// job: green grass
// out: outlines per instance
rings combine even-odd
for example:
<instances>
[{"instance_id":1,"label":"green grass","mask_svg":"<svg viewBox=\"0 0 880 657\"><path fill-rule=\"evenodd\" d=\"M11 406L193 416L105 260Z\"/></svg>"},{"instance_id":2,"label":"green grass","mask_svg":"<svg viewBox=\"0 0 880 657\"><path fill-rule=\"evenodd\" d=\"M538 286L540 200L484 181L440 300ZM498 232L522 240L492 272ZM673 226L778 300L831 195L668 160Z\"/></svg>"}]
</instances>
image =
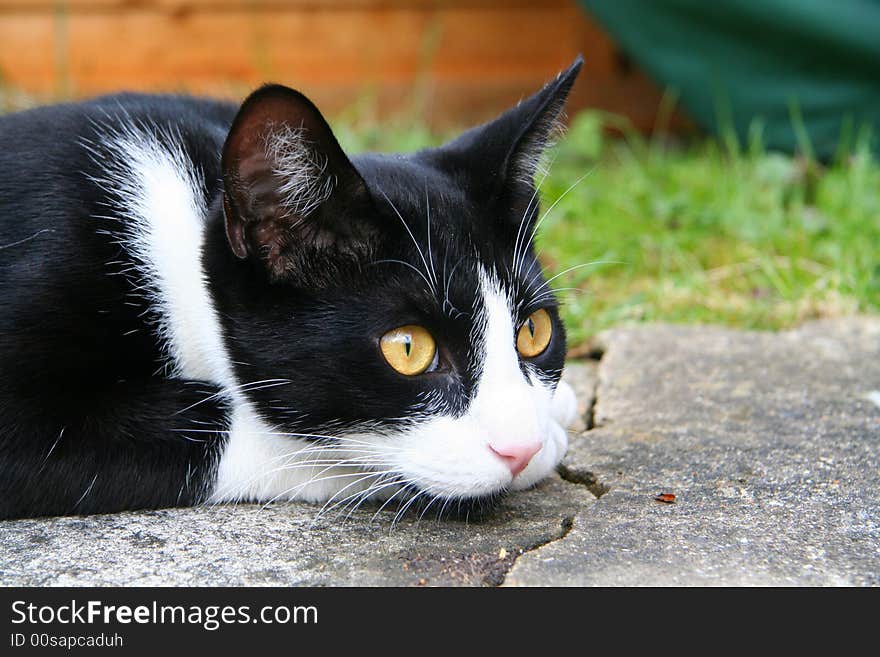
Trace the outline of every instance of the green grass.
<instances>
[{"instance_id":1,"label":"green grass","mask_svg":"<svg viewBox=\"0 0 880 657\"><path fill-rule=\"evenodd\" d=\"M865 138L825 167L808 159L764 151L757 137L742 149L730 136L721 142L708 139L672 146L627 132L626 138L610 139L602 128L615 118L589 112L576 117L567 135L553 153L549 176L540 184L544 209L550 208L537 240L542 262L550 275L576 267L553 282L561 296L572 345L577 345L605 328L619 324L652 321L715 323L741 328L780 329L810 319L880 311L880 164L870 155ZM354 149L408 150L435 143L437 138L424 129L358 126L341 121L341 141Z\"/></svg>"},{"instance_id":2,"label":"green grass","mask_svg":"<svg viewBox=\"0 0 880 657\"><path fill-rule=\"evenodd\" d=\"M865 146L858 146L825 168L807 159L766 152L756 140L745 150L706 140L673 150L633 137L622 143L609 143L601 138L601 122L595 114L576 118L568 139L558 149L552 173L542 187L546 203L553 203L586 170L589 175L560 201L547 218L541 238L548 270L561 270L585 262L609 262L573 271L564 285L578 289L567 297L566 314L574 343L608 326L624 322L658 321L719 323L742 328L779 329L808 319L880 311L880 166Z\"/></svg>"}]
</instances>

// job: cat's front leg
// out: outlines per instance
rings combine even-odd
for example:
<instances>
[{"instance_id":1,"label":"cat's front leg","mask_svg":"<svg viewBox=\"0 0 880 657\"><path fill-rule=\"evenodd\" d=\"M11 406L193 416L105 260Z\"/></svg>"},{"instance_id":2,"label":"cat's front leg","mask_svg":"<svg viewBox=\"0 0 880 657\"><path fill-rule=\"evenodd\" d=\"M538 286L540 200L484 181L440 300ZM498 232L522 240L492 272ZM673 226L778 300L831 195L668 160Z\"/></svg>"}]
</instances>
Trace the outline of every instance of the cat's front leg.
<instances>
[{"instance_id":1,"label":"cat's front leg","mask_svg":"<svg viewBox=\"0 0 880 657\"><path fill-rule=\"evenodd\" d=\"M121 381L98 392L72 388L60 392L57 397L47 394L32 398L0 399L0 518L103 513L123 510L193 505L206 500L213 486L218 461L227 439L228 411L219 391L208 383L158 379Z\"/></svg>"}]
</instances>

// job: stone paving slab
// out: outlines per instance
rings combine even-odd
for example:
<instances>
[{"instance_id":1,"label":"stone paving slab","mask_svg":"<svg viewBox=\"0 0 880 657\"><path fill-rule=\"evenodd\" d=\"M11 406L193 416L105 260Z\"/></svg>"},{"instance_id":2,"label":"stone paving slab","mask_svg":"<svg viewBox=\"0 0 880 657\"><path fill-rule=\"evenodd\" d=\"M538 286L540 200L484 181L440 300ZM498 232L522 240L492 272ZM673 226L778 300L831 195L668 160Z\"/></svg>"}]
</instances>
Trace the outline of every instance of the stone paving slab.
<instances>
[{"instance_id":1,"label":"stone paving slab","mask_svg":"<svg viewBox=\"0 0 880 657\"><path fill-rule=\"evenodd\" d=\"M856 320L811 323L800 329L779 334L739 332L716 328L654 326L615 331L604 337L608 348L600 366L594 429L571 443L564 470L569 477L590 477L611 489L592 506L579 512L567 537L522 556L507 576L505 584L529 585L752 584L797 585L880 584L880 405L874 401L880 388L880 320ZM653 496L668 492L676 495L675 504L657 503Z\"/></svg>"},{"instance_id":2,"label":"stone paving slab","mask_svg":"<svg viewBox=\"0 0 880 657\"><path fill-rule=\"evenodd\" d=\"M509 496L497 513L476 522L407 518L391 528L393 513L374 518L370 509L344 520L314 522L317 506L294 504L224 506L0 523L0 583L7 585L519 585L880 584L880 318L857 318L832 322L816 322L781 334L656 325L614 330L601 337L606 349L602 361L571 362L565 375L578 392L582 419L560 473L535 489ZM661 504L652 498L663 491L676 494L675 504Z\"/></svg>"},{"instance_id":3,"label":"stone paving slab","mask_svg":"<svg viewBox=\"0 0 880 657\"><path fill-rule=\"evenodd\" d=\"M343 519L314 522L319 507L303 504L243 505L176 509L85 517L10 521L0 524L0 581L5 585L48 586L107 585L257 586L332 585L355 586L415 586L419 585L480 586L499 584L514 559L525 551L563 536L577 508L596 500L589 493L556 477L525 493L510 497L496 514L479 522L407 518L391 528L392 512L372 521L375 510L366 510Z\"/></svg>"}]
</instances>

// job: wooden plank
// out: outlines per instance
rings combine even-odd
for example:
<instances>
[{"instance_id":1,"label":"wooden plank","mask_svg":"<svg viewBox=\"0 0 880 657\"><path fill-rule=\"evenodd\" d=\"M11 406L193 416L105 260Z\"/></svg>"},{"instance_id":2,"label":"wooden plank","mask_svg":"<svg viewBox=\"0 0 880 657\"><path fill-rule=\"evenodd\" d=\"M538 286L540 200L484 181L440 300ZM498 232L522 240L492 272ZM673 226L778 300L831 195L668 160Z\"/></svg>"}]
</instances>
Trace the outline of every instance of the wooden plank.
<instances>
[{"instance_id":1,"label":"wooden plank","mask_svg":"<svg viewBox=\"0 0 880 657\"><path fill-rule=\"evenodd\" d=\"M497 0L0 0L0 13L14 13L37 12L53 13L60 9L70 13L148 10L181 13L192 11L209 11L245 10L249 11L278 10L294 11L309 10L333 11L343 9L422 9L467 8L502 9L527 7L536 8L563 8L572 4L571 0L508 0L502 3Z\"/></svg>"},{"instance_id":2,"label":"wooden plank","mask_svg":"<svg viewBox=\"0 0 880 657\"><path fill-rule=\"evenodd\" d=\"M611 41L570 1L499 4L470 0L442 2L383 0L335 0L317 10L303 0L282 4L268 0L79 0L68 3L68 11L45 11L48 3L37 0L0 0L0 81L43 99L87 96L124 89L151 91L181 91L238 97L268 79L300 88L328 111L337 111L367 97L384 113L412 107L436 125L483 120L537 88L583 51L587 64L573 96L572 110L589 105L628 115L639 128L652 127L660 93L640 72L623 68ZM15 3L28 5L27 11L2 13ZM179 12L165 10L177 6L190 8Z\"/></svg>"},{"instance_id":3,"label":"wooden plank","mask_svg":"<svg viewBox=\"0 0 880 657\"><path fill-rule=\"evenodd\" d=\"M218 78L249 85L270 78L285 82L314 83L338 83L358 81L366 85L414 78L421 70L436 78L496 79L500 77L546 76L568 61L577 50L576 37L569 31L560 32L559 12L529 8L498 10L478 9L336 11L332 12L239 12L168 15L135 9L120 15L78 14L48 18L35 15L14 16L0 21L0 64L8 81L44 91L56 88L58 76L69 76L76 93L92 93L125 86L148 88L184 86L200 89L216 86ZM530 39L514 41L508 36L517 33L524 23L529 25Z\"/></svg>"}]
</instances>

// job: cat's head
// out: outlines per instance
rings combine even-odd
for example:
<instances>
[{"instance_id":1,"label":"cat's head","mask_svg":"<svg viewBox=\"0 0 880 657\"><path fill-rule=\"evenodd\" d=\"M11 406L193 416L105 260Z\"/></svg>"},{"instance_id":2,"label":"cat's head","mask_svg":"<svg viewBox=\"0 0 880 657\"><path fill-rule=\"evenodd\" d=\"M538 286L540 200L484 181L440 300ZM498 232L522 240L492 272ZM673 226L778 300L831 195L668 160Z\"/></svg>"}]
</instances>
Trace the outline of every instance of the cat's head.
<instances>
[{"instance_id":1,"label":"cat's head","mask_svg":"<svg viewBox=\"0 0 880 657\"><path fill-rule=\"evenodd\" d=\"M280 433L307 434L338 451L340 461L369 476L358 485L415 492L421 499L454 502L491 499L509 489L530 486L552 471L564 454L566 443L556 391L564 361L565 333L554 297L533 251L533 239L540 213L536 185L541 157L560 121L564 103L581 66L581 58L542 89L492 121L468 131L444 146L411 154L346 156L317 107L300 93L281 86L265 86L245 100L231 128L223 153L225 229L229 248L236 258L235 282L215 282L237 376L241 382L282 381L280 385L241 387L262 417Z\"/></svg>"}]
</instances>

